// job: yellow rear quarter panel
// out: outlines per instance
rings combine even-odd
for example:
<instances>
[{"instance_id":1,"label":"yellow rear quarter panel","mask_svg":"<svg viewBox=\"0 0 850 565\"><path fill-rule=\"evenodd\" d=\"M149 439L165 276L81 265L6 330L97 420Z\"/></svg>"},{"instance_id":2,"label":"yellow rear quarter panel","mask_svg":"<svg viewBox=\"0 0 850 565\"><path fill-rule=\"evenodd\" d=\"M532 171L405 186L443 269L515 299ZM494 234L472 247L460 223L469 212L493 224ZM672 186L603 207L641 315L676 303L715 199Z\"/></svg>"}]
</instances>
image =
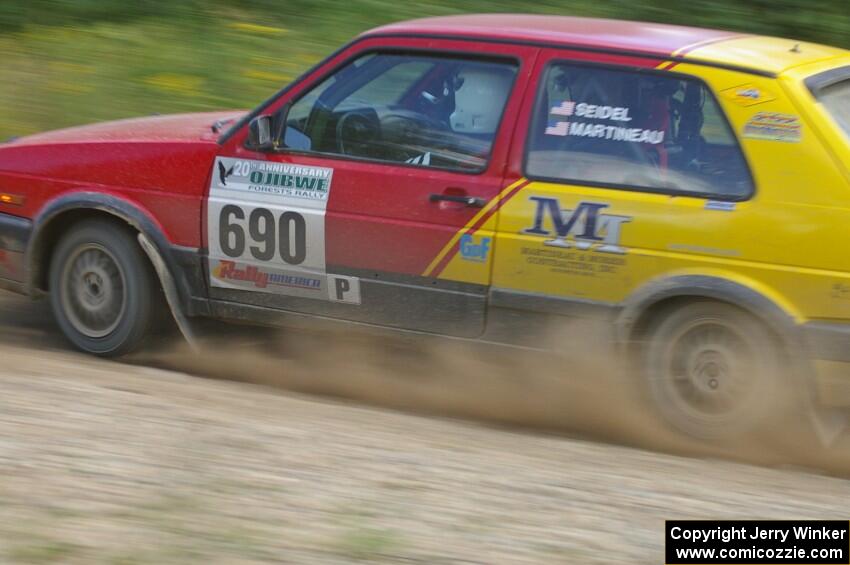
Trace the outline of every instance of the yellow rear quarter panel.
<instances>
[{"instance_id":1,"label":"yellow rear quarter panel","mask_svg":"<svg viewBox=\"0 0 850 565\"><path fill-rule=\"evenodd\" d=\"M836 155L810 114L815 110L800 108L809 102L783 84L783 80L702 66L681 64L673 70L703 79L715 93L734 130L751 169L757 189L750 199L713 210L707 198L647 193L633 190L532 181L501 208L497 220L492 282L496 288L546 294L556 297L620 303L649 282L685 274L707 275L735 281L765 295L800 322L808 320L850 320L850 252L847 245L850 234L850 186ZM582 203L605 204L601 213L629 218L619 223L621 253L603 252L598 244L582 250L568 237L561 247L551 245L551 238L526 233L533 225L538 202L533 197L556 198L561 210L574 210ZM772 112L799 117L802 135L797 143L743 137L744 126L759 112ZM758 103L737 99L733 92L738 87L757 88L763 95Z\"/></svg>"}]
</instances>

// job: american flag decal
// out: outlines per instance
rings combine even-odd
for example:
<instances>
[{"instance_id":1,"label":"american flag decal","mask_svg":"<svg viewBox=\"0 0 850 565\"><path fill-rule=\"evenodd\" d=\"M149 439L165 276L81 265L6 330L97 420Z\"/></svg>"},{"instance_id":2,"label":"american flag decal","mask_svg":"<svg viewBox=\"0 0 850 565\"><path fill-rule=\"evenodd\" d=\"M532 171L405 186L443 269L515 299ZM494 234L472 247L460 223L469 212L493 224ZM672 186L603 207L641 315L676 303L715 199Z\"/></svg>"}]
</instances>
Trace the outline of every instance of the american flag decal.
<instances>
[{"instance_id":1,"label":"american flag decal","mask_svg":"<svg viewBox=\"0 0 850 565\"><path fill-rule=\"evenodd\" d=\"M572 101L563 101L560 105L552 107L549 113L553 115L564 116L569 116L573 115L576 103Z\"/></svg>"},{"instance_id":2,"label":"american flag decal","mask_svg":"<svg viewBox=\"0 0 850 565\"><path fill-rule=\"evenodd\" d=\"M560 136L567 136L568 132L569 122L563 121L557 121L559 122L550 123L546 129L545 132L546 135Z\"/></svg>"}]
</instances>

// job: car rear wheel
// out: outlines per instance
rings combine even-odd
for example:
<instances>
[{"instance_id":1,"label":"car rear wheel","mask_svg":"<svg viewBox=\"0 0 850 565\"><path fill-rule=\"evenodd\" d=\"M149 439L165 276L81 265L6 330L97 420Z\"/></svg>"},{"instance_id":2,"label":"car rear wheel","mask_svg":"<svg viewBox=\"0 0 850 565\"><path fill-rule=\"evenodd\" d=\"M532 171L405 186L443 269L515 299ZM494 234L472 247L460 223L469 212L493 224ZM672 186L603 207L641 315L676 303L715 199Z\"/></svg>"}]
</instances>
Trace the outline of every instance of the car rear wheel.
<instances>
[{"instance_id":1,"label":"car rear wheel","mask_svg":"<svg viewBox=\"0 0 850 565\"><path fill-rule=\"evenodd\" d=\"M645 355L645 372L650 398L662 417L674 427L688 435L703 439L722 440L750 432L783 409L786 389L779 352L772 336L760 322L742 310L726 304L713 302L695 302L680 307L660 317L650 329Z\"/></svg>"},{"instance_id":2,"label":"car rear wheel","mask_svg":"<svg viewBox=\"0 0 850 565\"><path fill-rule=\"evenodd\" d=\"M56 320L64 334L76 347L86 352L103 356L119 356L130 352L140 345L150 330L161 304L156 280L148 260L128 229L104 220L89 220L76 226L62 238L52 256L49 278L50 302Z\"/></svg>"}]
</instances>

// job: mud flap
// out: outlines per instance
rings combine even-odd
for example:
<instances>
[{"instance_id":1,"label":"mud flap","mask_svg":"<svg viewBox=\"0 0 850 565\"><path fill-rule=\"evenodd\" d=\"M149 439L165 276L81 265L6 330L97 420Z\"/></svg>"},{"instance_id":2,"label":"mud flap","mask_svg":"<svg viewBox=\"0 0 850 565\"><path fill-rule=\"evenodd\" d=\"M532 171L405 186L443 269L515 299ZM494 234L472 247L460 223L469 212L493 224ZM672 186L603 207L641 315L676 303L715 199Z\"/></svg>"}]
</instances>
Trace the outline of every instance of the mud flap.
<instances>
[{"instance_id":1,"label":"mud flap","mask_svg":"<svg viewBox=\"0 0 850 565\"><path fill-rule=\"evenodd\" d=\"M164 261L156 248L146 236L141 231L138 235L138 240L142 248L151 261L159 279L166 298L167 303L177 326L189 345L193 353L199 353L200 349L195 333L188 318L181 309L177 287Z\"/></svg>"}]
</instances>

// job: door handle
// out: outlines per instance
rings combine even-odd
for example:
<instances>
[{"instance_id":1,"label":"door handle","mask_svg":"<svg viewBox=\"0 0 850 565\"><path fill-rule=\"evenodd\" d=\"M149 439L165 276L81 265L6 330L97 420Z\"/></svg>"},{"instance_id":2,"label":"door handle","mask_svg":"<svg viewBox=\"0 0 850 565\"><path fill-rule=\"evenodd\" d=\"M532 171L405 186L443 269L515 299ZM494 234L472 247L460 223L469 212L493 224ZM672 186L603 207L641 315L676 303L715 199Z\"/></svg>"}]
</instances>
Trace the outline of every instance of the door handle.
<instances>
[{"instance_id":1,"label":"door handle","mask_svg":"<svg viewBox=\"0 0 850 565\"><path fill-rule=\"evenodd\" d=\"M486 200L478 197L452 194L431 194L429 198L430 202L435 202L444 201L464 204L468 207L473 207L480 208L486 206Z\"/></svg>"}]
</instances>

